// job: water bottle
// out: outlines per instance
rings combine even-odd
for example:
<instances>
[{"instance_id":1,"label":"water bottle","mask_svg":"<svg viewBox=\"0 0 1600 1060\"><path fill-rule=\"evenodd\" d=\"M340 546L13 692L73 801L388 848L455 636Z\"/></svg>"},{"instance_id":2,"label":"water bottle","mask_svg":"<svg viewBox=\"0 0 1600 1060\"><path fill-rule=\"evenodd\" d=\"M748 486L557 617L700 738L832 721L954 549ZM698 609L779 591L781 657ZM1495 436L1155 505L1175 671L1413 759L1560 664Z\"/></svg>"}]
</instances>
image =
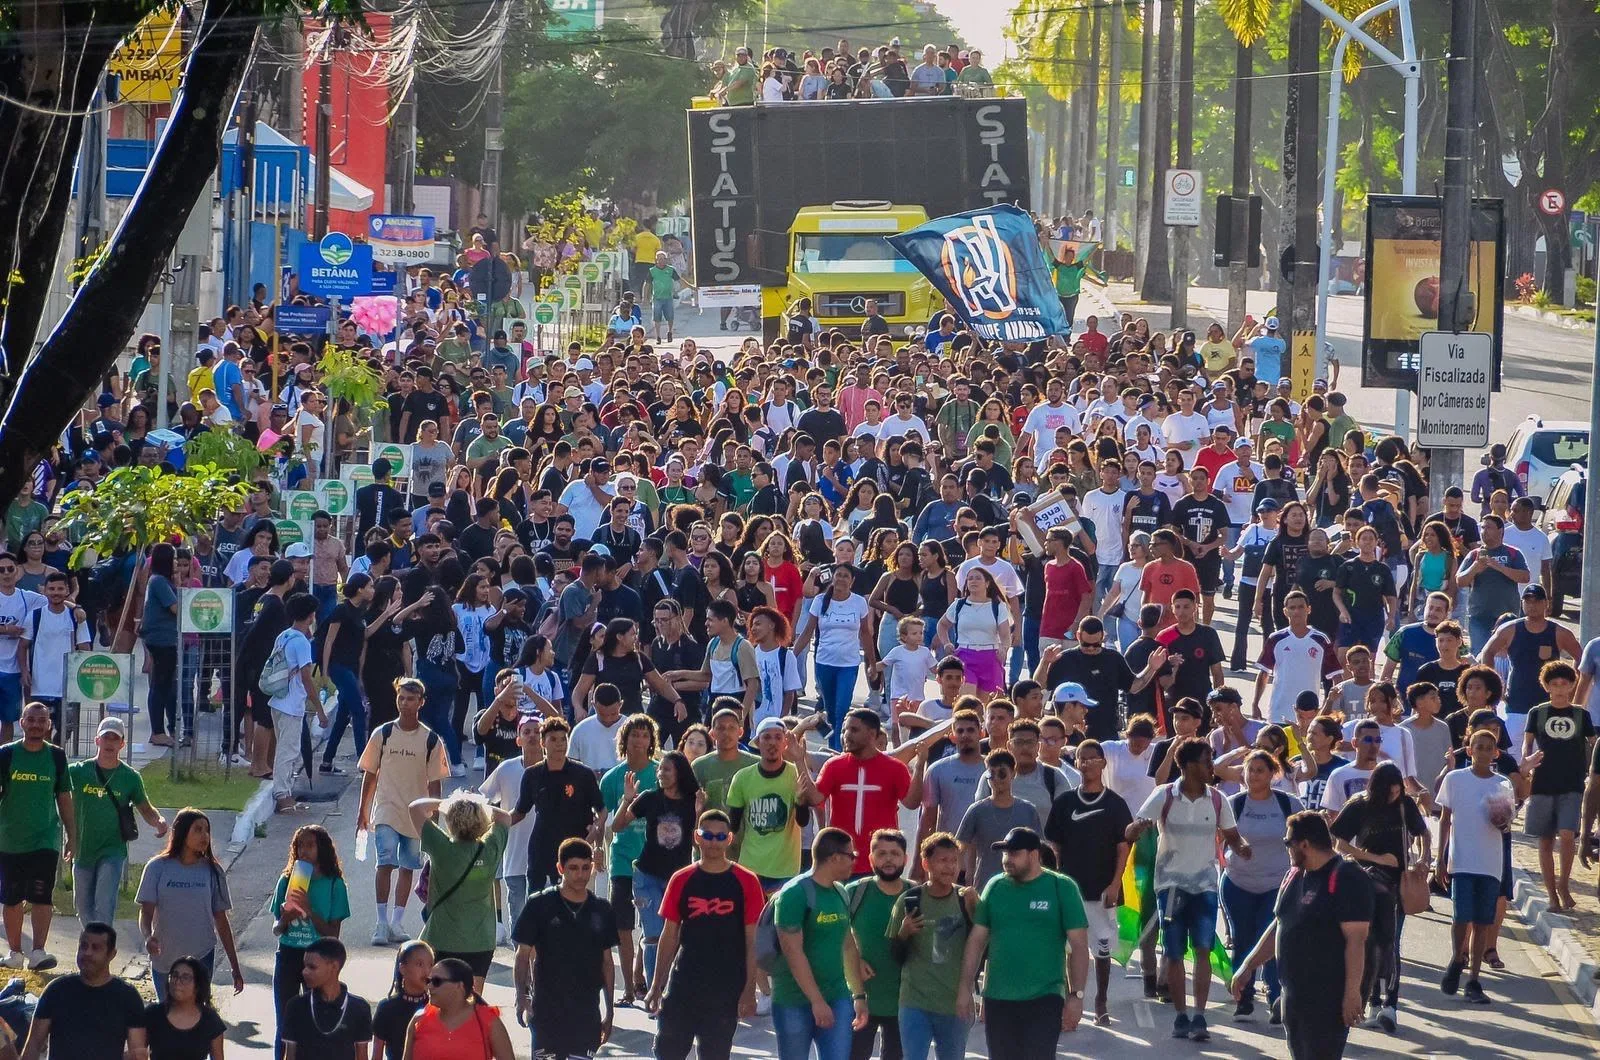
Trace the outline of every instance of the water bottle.
<instances>
[{"instance_id":1,"label":"water bottle","mask_svg":"<svg viewBox=\"0 0 1600 1060\"><path fill-rule=\"evenodd\" d=\"M367 858L369 834L367 829L362 828L357 831L355 839L355 857L358 862L365 862Z\"/></svg>"}]
</instances>

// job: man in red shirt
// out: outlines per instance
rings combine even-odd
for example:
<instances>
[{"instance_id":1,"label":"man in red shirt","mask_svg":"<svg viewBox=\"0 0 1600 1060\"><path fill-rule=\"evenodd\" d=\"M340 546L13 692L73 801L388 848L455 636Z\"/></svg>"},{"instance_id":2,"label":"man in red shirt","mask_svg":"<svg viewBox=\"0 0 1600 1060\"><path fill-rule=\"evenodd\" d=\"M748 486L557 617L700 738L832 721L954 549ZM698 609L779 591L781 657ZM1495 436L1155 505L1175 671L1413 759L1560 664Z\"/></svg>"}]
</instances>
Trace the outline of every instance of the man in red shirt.
<instances>
[{"instance_id":1,"label":"man in red shirt","mask_svg":"<svg viewBox=\"0 0 1600 1060\"><path fill-rule=\"evenodd\" d=\"M1071 532L1063 527L1054 527L1046 536L1045 546L1049 558L1043 566L1045 588L1040 622L1039 643L1040 652L1052 646L1064 646L1080 620L1089 613L1093 595L1092 586L1081 563L1070 555Z\"/></svg>"},{"instance_id":2,"label":"man in red shirt","mask_svg":"<svg viewBox=\"0 0 1600 1060\"><path fill-rule=\"evenodd\" d=\"M1215 482L1220 470L1236 458L1232 447L1234 435L1233 429L1226 425L1216 425L1213 430L1213 437L1211 443L1200 450L1195 456L1195 466L1202 467L1209 473L1209 481Z\"/></svg>"},{"instance_id":3,"label":"man in red shirt","mask_svg":"<svg viewBox=\"0 0 1600 1060\"><path fill-rule=\"evenodd\" d=\"M1171 605L1174 593L1186 588L1198 596L1201 587L1194 566L1187 561L1177 558L1182 546L1179 534L1169 527L1164 527L1152 533L1151 543L1152 560L1146 564L1141 576L1140 587L1144 604L1161 604L1163 613L1160 629L1171 626L1175 622Z\"/></svg>"},{"instance_id":4,"label":"man in red shirt","mask_svg":"<svg viewBox=\"0 0 1600 1060\"><path fill-rule=\"evenodd\" d=\"M855 876L870 874L870 837L880 828L898 828L899 808L916 809L921 801L923 750L917 752L915 776L902 761L882 753L877 743L882 730L882 720L875 710L860 707L847 711L841 732L842 752L824 764L816 780L816 801L828 800L828 825L845 830L855 843L857 854L852 871Z\"/></svg>"},{"instance_id":5,"label":"man in red shirt","mask_svg":"<svg viewBox=\"0 0 1600 1060\"><path fill-rule=\"evenodd\" d=\"M1082 344L1087 351L1097 355L1103 356L1108 352L1109 338L1097 328L1099 321L1097 315L1089 315L1086 319L1086 329L1074 342Z\"/></svg>"}]
</instances>

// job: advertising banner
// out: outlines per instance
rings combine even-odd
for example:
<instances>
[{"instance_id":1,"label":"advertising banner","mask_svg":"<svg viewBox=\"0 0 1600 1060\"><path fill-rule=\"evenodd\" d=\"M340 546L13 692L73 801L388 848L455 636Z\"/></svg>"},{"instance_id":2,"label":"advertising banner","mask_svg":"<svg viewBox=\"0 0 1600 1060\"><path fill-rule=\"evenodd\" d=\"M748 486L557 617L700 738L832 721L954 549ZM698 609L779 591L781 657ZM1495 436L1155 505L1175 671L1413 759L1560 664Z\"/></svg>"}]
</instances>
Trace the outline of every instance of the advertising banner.
<instances>
[{"instance_id":1,"label":"advertising banner","mask_svg":"<svg viewBox=\"0 0 1600 1060\"><path fill-rule=\"evenodd\" d=\"M377 214L369 217L369 243L376 260L390 262L428 262L432 255L435 236L435 219L430 216Z\"/></svg>"}]
</instances>

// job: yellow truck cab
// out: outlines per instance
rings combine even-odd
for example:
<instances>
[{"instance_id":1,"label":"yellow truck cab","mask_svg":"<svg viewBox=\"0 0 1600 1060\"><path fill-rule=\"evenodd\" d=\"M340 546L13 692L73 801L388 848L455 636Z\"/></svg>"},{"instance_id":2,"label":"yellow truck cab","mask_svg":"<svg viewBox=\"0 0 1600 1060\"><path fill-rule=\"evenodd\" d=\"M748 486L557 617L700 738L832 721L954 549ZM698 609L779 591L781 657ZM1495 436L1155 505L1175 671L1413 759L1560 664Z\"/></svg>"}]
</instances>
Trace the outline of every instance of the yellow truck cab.
<instances>
[{"instance_id":1,"label":"yellow truck cab","mask_svg":"<svg viewBox=\"0 0 1600 1060\"><path fill-rule=\"evenodd\" d=\"M802 207L788 230L789 249L785 287L763 287L762 310L768 341L787 334L789 315L800 298L810 298L818 329L840 328L853 336L866 316L866 302L873 298L895 337L904 338L907 326L925 326L936 307L937 294L922 274L887 243L883 237L911 230L929 220L925 208L875 201L838 201L830 205Z\"/></svg>"}]
</instances>

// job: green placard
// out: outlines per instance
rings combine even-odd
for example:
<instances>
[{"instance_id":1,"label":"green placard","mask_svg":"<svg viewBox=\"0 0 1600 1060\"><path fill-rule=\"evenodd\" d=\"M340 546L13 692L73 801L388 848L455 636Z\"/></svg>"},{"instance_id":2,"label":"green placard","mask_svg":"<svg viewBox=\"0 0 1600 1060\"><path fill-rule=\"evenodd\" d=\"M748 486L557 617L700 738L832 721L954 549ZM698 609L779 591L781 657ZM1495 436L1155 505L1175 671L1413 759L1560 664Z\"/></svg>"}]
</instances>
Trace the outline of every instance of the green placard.
<instances>
[{"instance_id":1,"label":"green placard","mask_svg":"<svg viewBox=\"0 0 1600 1060\"><path fill-rule=\"evenodd\" d=\"M286 548L290 545L303 542L311 542L313 534L313 524L308 520L304 521L290 520L278 520L275 525L278 533L280 547Z\"/></svg>"},{"instance_id":2,"label":"green placard","mask_svg":"<svg viewBox=\"0 0 1600 1060\"><path fill-rule=\"evenodd\" d=\"M370 466L365 464L355 464L347 466L343 480L347 485L352 496L359 489L374 482L374 478Z\"/></svg>"},{"instance_id":3,"label":"green placard","mask_svg":"<svg viewBox=\"0 0 1600 1060\"><path fill-rule=\"evenodd\" d=\"M579 273L581 280L585 283L599 283L603 278L603 270L601 264L597 261L587 261L580 265Z\"/></svg>"},{"instance_id":4,"label":"green placard","mask_svg":"<svg viewBox=\"0 0 1600 1060\"><path fill-rule=\"evenodd\" d=\"M392 443L378 443L372 449L372 461L382 458L388 460L391 467L392 476L396 478L407 478L412 468L412 446L408 444Z\"/></svg>"},{"instance_id":5,"label":"green placard","mask_svg":"<svg viewBox=\"0 0 1600 1060\"><path fill-rule=\"evenodd\" d=\"M353 489L343 479L320 479L316 481L317 493L321 497L322 508L335 517L353 514Z\"/></svg>"},{"instance_id":6,"label":"green placard","mask_svg":"<svg viewBox=\"0 0 1600 1060\"><path fill-rule=\"evenodd\" d=\"M533 303L533 318L538 325L549 325L555 321L559 306L551 299L541 299Z\"/></svg>"},{"instance_id":7,"label":"green placard","mask_svg":"<svg viewBox=\"0 0 1600 1060\"><path fill-rule=\"evenodd\" d=\"M571 309L577 300L577 295L574 290L563 287L553 287L548 292L547 301L553 305L558 312Z\"/></svg>"},{"instance_id":8,"label":"green placard","mask_svg":"<svg viewBox=\"0 0 1600 1060\"><path fill-rule=\"evenodd\" d=\"M577 273L567 273L562 275L558 281L558 286L564 289L574 291L581 290L583 281Z\"/></svg>"},{"instance_id":9,"label":"green placard","mask_svg":"<svg viewBox=\"0 0 1600 1060\"><path fill-rule=\"evenodd\" d=\"M84 703L130 702L132 690L132 655L90 651L68 653L69 694L74 700Z\"/></svg>"},{"instance_id":10,"label":"green placard","mask_svg":"<svg viewBox=\"0 0 1600 1060\"><path fill-rule=\"evenodd\" d=\"M283 502L285 514L289 520L310 520L321 507L321 499L317 492L307 490L286 491L283 495Z\"/></svg>"},{"instance_id":11,"label":"green placard","mask_svg":"<svg viewBox=\"0 0 1600 1060\"><path fill-rule=\"evenodd\" d=\"M547 8L551 16L546 26L546 32L552 37L575 36L593 33L604 25L604 0L547 0Z\"/></svg>"},{"instance_id":12,"label":"green placard","mask_svg":"<svg viewBox=\"0 0 1600 1060\"><path fill-rule=\"evenodd\" d=\"M233 592L209 588L184 588L182 592L182 603L180 613L180 631L187 633L228 633L232 631L233 619Z\"/></svg>"}]
</instances>

